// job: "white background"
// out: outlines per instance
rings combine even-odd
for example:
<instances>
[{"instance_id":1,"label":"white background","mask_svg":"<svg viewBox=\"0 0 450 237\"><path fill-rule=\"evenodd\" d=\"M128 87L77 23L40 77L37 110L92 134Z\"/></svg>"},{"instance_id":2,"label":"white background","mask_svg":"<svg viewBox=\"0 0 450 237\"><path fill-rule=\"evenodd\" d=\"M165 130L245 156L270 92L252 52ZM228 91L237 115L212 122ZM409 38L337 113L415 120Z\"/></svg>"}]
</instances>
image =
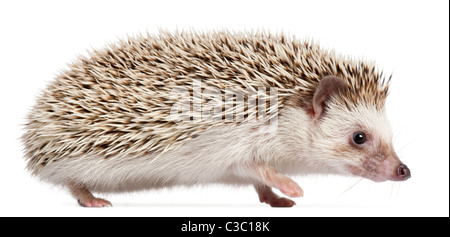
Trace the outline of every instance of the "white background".
<instances>
[{"instance_id":1,"label":"white background","mask_svg":"<svg viewBox=\"0 0 450 237\"><path fill-rule=\"evenodd\" d=\"M0 176L0 216L292 216L449 216L449 2L444 0L426 1L206 1L42 1L0 1L0 101L1 105ZM89 49L102 47L106 43L141 32L157 32L159 28L170 30L191 28L197 30L220 29L265 29L274 32L282 31L300 38L314 39L324 47L333 49L343 54L376 61L378 66L393 75L392 88L387 107L395 136L395 146L402 160L412 170L412 179L401 183L388 182L380 183L348 177L324 176L293 177L305 191L305 197L294 201L298 203L294 208L276 209L259 203L257 196L251 187L238 188L223 186L196 187L111 195L106 196L115 207L106 209L89 209L80 207L67 191L37 181L26 172L19 138L22 133L20 125L39 93L61 68Z\"/></svg>"}]
</instances>

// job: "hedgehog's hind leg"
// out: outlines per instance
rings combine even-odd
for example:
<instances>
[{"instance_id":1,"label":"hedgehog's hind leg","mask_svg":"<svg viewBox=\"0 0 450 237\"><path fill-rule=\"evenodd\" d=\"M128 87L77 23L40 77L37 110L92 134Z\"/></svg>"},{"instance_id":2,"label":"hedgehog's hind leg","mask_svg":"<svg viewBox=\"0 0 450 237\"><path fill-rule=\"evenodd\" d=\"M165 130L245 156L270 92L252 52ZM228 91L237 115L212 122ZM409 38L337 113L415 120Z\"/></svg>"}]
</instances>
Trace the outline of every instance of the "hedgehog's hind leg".
<instances>
[{"instance_id":1,"label":"hedgehog's hind leg","mask_svg":"<svg viewBox=\"0 0 450 237\"><path fill-rule=\"evenodd\" d=\"M73 196L77 199L79 204L84 207L110 207L113 205L108 201L103 199L97 198L95 198L85 185L79 184L74 183L76 182L70 182L69 185L70 190Z\"/></svg>"},{"instance_id":2,"label":"hedgehog's hind leg","mask_svg":"<svg viewBox=\"0 0 450 237\"><path fill-rule=\"evenodd\" d=\"M259 196L260 202L269 204L272 207L291 207L297 204L293 201L287 198L281 197L276 194L272 191L272 188L266 185L260 184L255 184L254 187Z\"/></svg>"}]
</instances>

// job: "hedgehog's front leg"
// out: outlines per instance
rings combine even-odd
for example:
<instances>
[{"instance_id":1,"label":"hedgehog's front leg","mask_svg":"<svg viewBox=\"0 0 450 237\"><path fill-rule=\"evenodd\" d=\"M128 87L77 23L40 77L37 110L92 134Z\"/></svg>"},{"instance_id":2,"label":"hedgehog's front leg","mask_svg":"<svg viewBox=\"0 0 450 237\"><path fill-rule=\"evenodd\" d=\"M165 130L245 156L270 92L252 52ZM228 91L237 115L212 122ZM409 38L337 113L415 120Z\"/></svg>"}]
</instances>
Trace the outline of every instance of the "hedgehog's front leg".
<instances>
[{"instance_id":1,"label":"hedgehog's front leg","mask_svg":"<svg viewBox=\"0 0 450 237\"><path fill-rule=\"evenodd\" d=\"M271 187L279 189L282 193L290 197L303 197L303 191L298 184L288 177L280 173L273 167L269 165L264 165L260 164L252 167L252 168L256 177L263 185L259 184L255 185L255 188L262 202L266 202L272 206L279 206L278 201L286 206L291 206L295 204L293 201L289 202L285 200L281 200L270 188Z\"/></svg>"},{"instance_id":2,"label":"hedgehog's front leg","mask_svg":"<svg viewBox=\"0 0 450 237\"><path fill-rule=\"evenodd\" d=\"M69 185L70 190L73 196L77 199L79 204L84 207L110 207L113 205L108 201L103 199L97 198L95 198L85 185L77 184L74 182L70 182Z\"/></svg>"}]
</instances>

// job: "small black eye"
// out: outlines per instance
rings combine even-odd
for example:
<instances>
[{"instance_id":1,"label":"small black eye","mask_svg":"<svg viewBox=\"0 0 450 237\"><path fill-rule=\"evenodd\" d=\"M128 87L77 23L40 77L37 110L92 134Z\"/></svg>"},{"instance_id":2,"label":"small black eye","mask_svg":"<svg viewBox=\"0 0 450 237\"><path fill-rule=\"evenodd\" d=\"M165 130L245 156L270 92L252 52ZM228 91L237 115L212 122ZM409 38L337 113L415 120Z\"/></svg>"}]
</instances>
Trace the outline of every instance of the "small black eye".
<instances>
[{"instance_id":1,"label":"small black eye","mask_svg":"<svg viewBox=\"0 0 450 237\"><path fill-rule=\"evenodd\" d=\"M362 132L357 132L353 134L353 140L356 144L360 145L366 142L366 135Z\"/></svg>"}]
</instances>

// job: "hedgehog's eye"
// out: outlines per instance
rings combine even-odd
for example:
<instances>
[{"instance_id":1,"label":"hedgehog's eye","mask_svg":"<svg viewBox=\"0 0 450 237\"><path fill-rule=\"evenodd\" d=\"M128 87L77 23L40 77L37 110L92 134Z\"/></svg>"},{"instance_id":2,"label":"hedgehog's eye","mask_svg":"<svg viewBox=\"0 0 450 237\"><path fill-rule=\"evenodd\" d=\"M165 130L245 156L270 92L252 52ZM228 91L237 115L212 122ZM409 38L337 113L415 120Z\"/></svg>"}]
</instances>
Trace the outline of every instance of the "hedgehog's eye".
<instances>
[{"instance_id":1,"label":"hedgehog's eye","mask_svg":"<svg viewBox=\"0 0 450 237\"><path fill-rule=\"evenodd\" d=\"M360 132L355 132L353 135L353 140L356 144L360 145L366 142L366 137L365 133L358 131Z\"/></svg>"}]
</instances>

